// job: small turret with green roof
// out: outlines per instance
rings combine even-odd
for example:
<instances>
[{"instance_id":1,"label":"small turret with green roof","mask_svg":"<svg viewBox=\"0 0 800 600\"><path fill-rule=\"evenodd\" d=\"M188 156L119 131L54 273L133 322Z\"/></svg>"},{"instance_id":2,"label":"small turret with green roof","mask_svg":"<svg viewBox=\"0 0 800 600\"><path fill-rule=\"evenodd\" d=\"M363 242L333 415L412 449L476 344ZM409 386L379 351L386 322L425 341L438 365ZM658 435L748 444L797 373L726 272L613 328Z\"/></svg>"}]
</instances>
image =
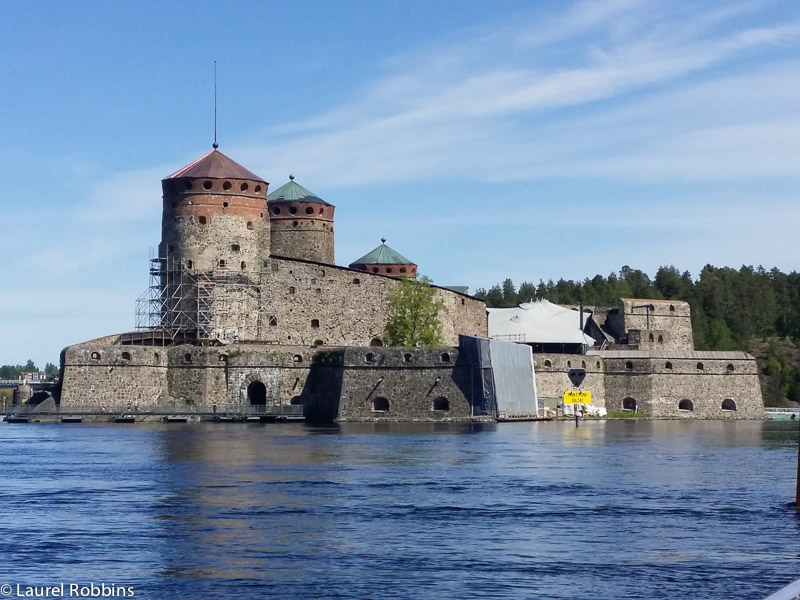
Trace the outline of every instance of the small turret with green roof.
<instances>
[{"instance_id":1,"label":"small turret with green roof","mask_svg":"<svg viewBox=\"0 0 800 600\"><path fill-rule=\"evenodd\" d=\"M350 268L357 269L373 273L399 277L406 276L410 278L415 278L417 274L417 265L386 245L386 238L381 238L381 245L349 265Z\"/></svg>"},{"instance_id":2,"label":"small turret with green roof","mask_svg":"<svg viewBox=\"0 0 800 600\"><path fill-rule=\"evenodd\" d=\"M296 182L293 174L288 176L290 181L266 196L271 228L271 255L330 264L334 264L334 238L333 227L335 207Z\"/></svg>"}]
</instances>

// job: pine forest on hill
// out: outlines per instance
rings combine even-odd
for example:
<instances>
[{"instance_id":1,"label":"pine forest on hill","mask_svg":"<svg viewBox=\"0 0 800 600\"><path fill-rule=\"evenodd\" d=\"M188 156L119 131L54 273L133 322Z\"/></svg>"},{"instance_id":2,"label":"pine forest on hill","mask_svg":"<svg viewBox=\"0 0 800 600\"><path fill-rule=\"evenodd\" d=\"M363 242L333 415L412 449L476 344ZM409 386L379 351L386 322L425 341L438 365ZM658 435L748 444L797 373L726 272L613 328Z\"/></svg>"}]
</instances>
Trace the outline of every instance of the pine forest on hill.
<instances>
[{"instance_id":1,"label":"pine forest on hill","mask_svg":"<svg viewBox=\"0 0 800 600\"><path fill-rule=\"evenodd\" d=\"M705 265L696 281L687 270L682 273L674 267L661 267L652 279L645 273L625 265L618 274L613 273L606 277L599 275L579 282L561 279L557 282L522 283L517 290L510 278L488 290L478 289L474 296L484 299L489 307L512 307L529 300L546 299L556 304L612 307L617 305L620 298L671 299L687 301L691 307L695 347L699 350L743 350L756 355L761 373L762 389L766 405L782 405L788 400L800 402L800 272L783 273L775 267L768 271L761 267L744 266L738 269Z\"/></svg>"}]
</instances>

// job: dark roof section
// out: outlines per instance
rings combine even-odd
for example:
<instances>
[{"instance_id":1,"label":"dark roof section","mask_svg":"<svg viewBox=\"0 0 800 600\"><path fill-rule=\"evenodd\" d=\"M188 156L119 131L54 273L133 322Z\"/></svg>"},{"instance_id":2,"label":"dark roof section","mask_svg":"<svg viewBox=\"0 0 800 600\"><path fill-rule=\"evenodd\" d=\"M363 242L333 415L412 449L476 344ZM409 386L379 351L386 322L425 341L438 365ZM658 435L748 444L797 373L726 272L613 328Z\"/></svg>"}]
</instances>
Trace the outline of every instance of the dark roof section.
<instances>
[{"instance_id":1,"label":"dark roof section","mask_svg":"<svg viewBox=\"0 0 800 600\"><path fill-rule=\"evenodd\" d=\"M415 265L415 264L392 249L385 244L385 239L382 239L382 244L370 252L359 259L351 263L351 265L374 265L378 264L393 265Z\"/></svg>"},{"instance_id":2,"label":"dark roof section","mask_svg":"<svg viewBox=\"0 0 800 600\"><path fill-rule=\"evenodd\" d=\"M332 206L328 202L324 201L313 193L294 181L294 177L290 174L290 181L284 185L269 194L267 198L268 202L272 204L276 203L297 202L312 202L328 206Z\"/></svg>"},{"instance_id":3,"label":"dark roof section","mask_svg":"<svg viewBox=\"0 0 800 600\"><path fill-rule=\"evenodd\" d=\"M244 179L266 183L264 179L244 167L217 150L213 150L186 166L166 177L165 180L188 177L197 178L223 179L227 178L238 179Z\"/></svg>"}]
</instances>

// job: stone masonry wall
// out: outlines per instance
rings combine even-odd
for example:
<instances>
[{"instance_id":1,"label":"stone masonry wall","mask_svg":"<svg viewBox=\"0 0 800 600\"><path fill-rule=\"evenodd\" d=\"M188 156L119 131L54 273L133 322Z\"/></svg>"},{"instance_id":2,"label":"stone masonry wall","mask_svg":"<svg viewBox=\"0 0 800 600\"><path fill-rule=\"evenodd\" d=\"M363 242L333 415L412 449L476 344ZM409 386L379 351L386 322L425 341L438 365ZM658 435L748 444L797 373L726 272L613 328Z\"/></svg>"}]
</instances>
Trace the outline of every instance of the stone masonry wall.
<instances>
[{"instance_id":1,"label":"stone masonry wall","mask_svg":"<svg viewBox=\"0 0 800 600\"><path fill-rule=\"evenodd\" d=\"M608 313L607 324L614 336L618 339L629 337L629 343L641 344L640 349L656 349L668 351L679 350L691 351L694 347L693 341L690 308L688 303L674 300L648 300L622 298L619 306ZM649 339L652 332L654 340ZM643 306L650 306L649 311ZM663 339L659 342L659 334Z\"/></svg>"},{"instance_id":2,"label":"stone masonry wall","mask_svg":"<svg viewBox=\"0 0 800 600\"><path fill-rule=\"evenodd\" d=\"M264 336L269 341L284 344L339 346L368 346L381 340L387 317L387 296L400 280L337 266L272 257L271 262L271 299L263 309L269 326ZM440 288L436 290L447 306L447 313L442 315L444 343L455 346L459 332L486 337L487 327L485 304L477 299Z\"/></svg>"},{"instance_id":3,"label":"stone masonry wall","mask_svg":"<svg viewBox=\"0 0 800 600\"><path fill-rule=\"evenodd\" d=\"M605 407L605 374L602 359L596 356L559 354L533 354L537 394L541 398L562 398L565 391L575 389L566 374L570 368L582 368L586 370L586 376L580 388L591 392L592 406L599 407Z\"/></svg>"}]
</instances>

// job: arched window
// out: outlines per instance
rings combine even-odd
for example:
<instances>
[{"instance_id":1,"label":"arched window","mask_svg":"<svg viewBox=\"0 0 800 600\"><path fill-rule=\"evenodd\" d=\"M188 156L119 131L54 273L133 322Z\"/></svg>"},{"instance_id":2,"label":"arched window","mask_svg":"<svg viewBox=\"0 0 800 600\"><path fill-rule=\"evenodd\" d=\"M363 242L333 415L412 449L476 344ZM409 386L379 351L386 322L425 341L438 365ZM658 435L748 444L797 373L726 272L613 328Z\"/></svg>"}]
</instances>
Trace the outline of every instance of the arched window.
<instances>
[{"instance_id":1,"label":"arched window","mask_svg":"<svg viewBox=\"0 0 800 600\"><path fill-rule=\"evenodd\" d=\"M318 319L312 319L311 322L311 327L314 328L319 328L320 324Z\"/></svg>"},{"instance_id":2,"label":"arched window","mask_svg":"<svg viewBox=\"0 0 800 600\"><path fill-rule=\"evenodd\" d=\"M703 370L704 368L704 366L702 362L698 362L696 366L697 370Z\"/></svg>"},{"instance_id":3,"label":"arched window","mask_svg":"<svg viewBox=\"0 0 800 600\"><path fill-rule=\"evenodd\" d=\"M252 221L248 221L246 226L248 230L253 230L254 228L253 223Z\"/></svg>"},{"instance_id":4,"label":"arched window","mask_svg":"<svg viewBox=\"0 0 800 600\"><path fill-rule=\"evenodd\" d=\"M292 361L296 363L300 363L304 360L303 359L302 355L298 354L295 354L293 357Z\"/></svg>"},{"instance_id":5,"label":"arched window","mask_svg":"<svg viewBox=\"0 0 800 600\"><path fill-rule=\"evenodd\" d=\"M637 406L636 400L632 397L628 397L623 399L622 406L622 410L625 411L636 412Z\"/></svg>"},{"instance_id":6,"label":"arched window","mask_svg":"<svg viewBox=\"0 0 800 600\"><path fill-rule=\"evenodd\" d=\"M373 411L380 412L388 412L390 407L388 399L384 397L378 396L373 401Z\"/></svg>"},{"instance_id":7,"label":"arched window","mask_svg":"<svg viewBox=\"0 0 800 600\"><path fill-rule=\"evenodd\" d=\"M581 368L586 369L586 361L582 360L581 363Z\"/></svg>"},{"instance_id":8,"label":"arched window","mask_svg":"<svg viewBox=\"0 0 800 600\"><path fill-rule=\"evenodd\" d=\"M184 356L184 362L189 363L193 362L192 361L192 356L190 353L186 353Z\"/></svg>"},{"instance_id":9,"label":"arched window","mask_svg":"<svg viewBox=\"0 0 800 600\"><path fill-rule=\"evenodd\" d=\"M121 357L124 360L131 360L131 354L128 352L122 352Z\"/></svg>"},{"instance_id":10,"label":"arched window","mask_svg":"<svg viewBox=\"0 0 800 600\"><path fill-rule=\"evenodd\" d=\"M278 325L278 322L276 316L270 316L268 320L268 322L269 326L274 327Z\"/></svg>"},{"instance_id":11,"label":"arched window","mask_svg":"<svg viewBox=\"0 0 800 600\"><path fill-rule=\"evenodd\" d=\"M375 357L373 353L367 353L365 356L365 362L370 363L375 362Z\"/></svg>"},{"instance_id":12,"label":"arched window","mask_svg":"<svg viewBox=\"0 0 800 600\"><path fill-rule=\"evenodd\" d=\"M665 369L670 370L674 369L673 368L673 364L670 362L666 362L665 365Z\"/></svg>"},{"instance_id":13,"label":"arched window","mask_svg":"<svg viewBox=\"0 0 800 600\"><path fill-rule=\"evenodd\" d=\"M626 370L632 370L633 368L633 364L631 361L627 361L625 364L625 365Z\"/></svg>"},{"instance_id":14,"label":"arched window","mask_svg":"<svg viewBox=\"0 0 800 600\"><path fill-rule=\"evenodd\" d=\"M318 339L313 342L313 346L320 346L324 345L324 344L323 340Z\"/></svg>"},{"instance_id":15,"label":"arched window","mask_svg":"<svg viewBox=\"0 0 800 600\"><path fill-rule=\"evenodd\" d=\"M736 411L737 409L735 401L732 399L728 398L723 401L721 407L722 411Z\"/></svg>"},{"instance_id":16,"label":"arched window","mask_svg":"<svg viewBox=\"0 0 800 600\"><path fill-rule=\"evenodd\" d=\"M693 411L693 403L691 400L687 399L682 399L679 403L679 407L678 405L679 410L692 411Z\"/></svg>"},{"instance_id":17,"label":"arched window","mask_svg":"<svg viewBox=\"0 0 800 600\"><path fill-rule=\"evenodd\" d=\"M444 362L449 363L451 360L450 354L446 352L441 354L441 361Z\"/></svg>"},{"instance_id":18,"label":"arched window","mask_svg":"<svg viewBox=\"0 0 800 600\"><path fill-rule=\"evenodd\" d=\"M663 335L659 335L658 338L658 342L659 344L663 344L664 340Z\"/></svg>"},{"instance_id":19,"label":"arched window","mask_svg":"<svg viewBox=\"0 0 800 600\"><path fill-rule=\"evenodd\" d=\"M381 347L384 345L381 339L376 337L371 339L370 344L371 347Z\"/></svg>"},{"instance_id":20,"label":"arched window","mask_svg":"<svg viewBox=\"0 0 800 600\"><path fill-rule=\"evenodd\" d=\"M650 342L654 342L655 341L654 334L650 333L649 336L649 340Z\"/></svg>"},{"instance_id":21,"label":"arched window","mask_svg":"<svg viewBox=\"0 0 800 600\"><path fill-rule=\"evenodd\" d=\"M731 373L733 373L735 369L733 364L729 363L726 368L726 372Z\"/></svg>"},{"instance_id":22,"label":"arched window","mask_svg":"<svg viewBox=\"0 0 800 600\"><path fill-rule=\"evenodd\" d=\"M673 305L669 305L669 310L670 312L674 312L675 310L675 306Z\"/></svg>"},{"instance_id":23,"label":"arched window","mask_svg":"<svg viewBox=\"0 0 800 600\"><path fill-rule=\"evenodd\" d=\"M445 397L441 396L434 399L433 404L433 411L450 411L450 401Z\"/></svg>"},{"instance_id":24,"label":"arched window","mask_svg":"<svg viewBox=\"0 0 800 600\"><path fill-rule=\"evenodd\" d=\"M405 353L404 356L404 362L408 363L412 362L412 354L408 353Z\"/></svg>"},{"instance_id":25,"label":"arched window","mask_svg":"<svg viewBox=\"0 0 800 600\"><path fill-rule=\"evenodd\" d=\"M101 356L99 352L92 352L91 354L91 358L94 360L98 360L102 357Z\"/></svg>"},{"instance_id":26,"label":"arched window","mask_svg":"<svg viewBox=\"0 0 800 600\"><path fill-rule=\"evenodd\" d=\"M552 363L551 360L547 359L544 362L544 366L547 367L552 367Z\"/></svg>"}]
</instances>

